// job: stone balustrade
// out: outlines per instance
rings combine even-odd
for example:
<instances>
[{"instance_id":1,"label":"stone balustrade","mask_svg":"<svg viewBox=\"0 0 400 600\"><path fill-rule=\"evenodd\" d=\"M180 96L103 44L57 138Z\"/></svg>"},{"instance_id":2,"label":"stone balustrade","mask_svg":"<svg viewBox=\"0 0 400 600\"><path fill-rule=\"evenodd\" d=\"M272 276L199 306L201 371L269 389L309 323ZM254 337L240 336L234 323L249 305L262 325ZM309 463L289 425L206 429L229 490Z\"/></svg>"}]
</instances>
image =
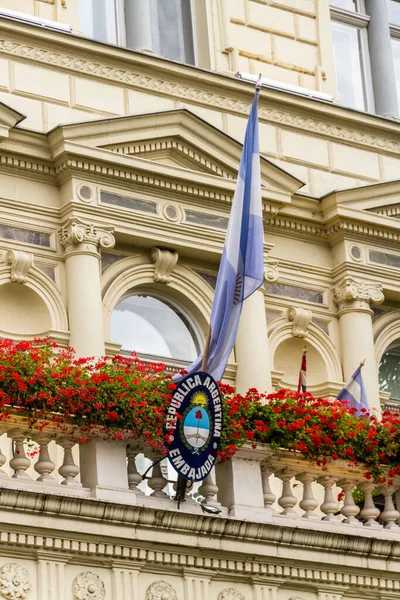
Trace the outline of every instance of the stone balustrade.
<instances>
[{"instance_id":1,"label":"stone balustrade","mask_svg":"<svg viewBox=\"0 0 400 600\"><path fill-rule=\"evenodd\" d=\"M396 507L400 507L400 478L396 478L391 484L378 486L365 478L363 464L357 467L338 461L333 462L324 470L302 458L299 454L283 450L273 451L269 446L243 447L229 461L218 463L214 472L200 484L196 484L180 508L182 512L202 514L207 506L218 506L220 517L322 530L346 532L363 536L400 538L400 514ZM178 509L173 499L176 474L155 450L138 440L126 442L119 440L107 441L99 437L81 445L77 445L78 435L65 435L57 425L51 423L41 430L37 427L32 430L30 443L26 441L27 419L20 416L14 416L0 424L0 488L17 489L39 493L73 496L172 511ZM364 493L364 501L361 507L355 503L352 492L356 487ZM375 502L376 493L379 493L379 507Z\"/></svg>"}]
</instances>

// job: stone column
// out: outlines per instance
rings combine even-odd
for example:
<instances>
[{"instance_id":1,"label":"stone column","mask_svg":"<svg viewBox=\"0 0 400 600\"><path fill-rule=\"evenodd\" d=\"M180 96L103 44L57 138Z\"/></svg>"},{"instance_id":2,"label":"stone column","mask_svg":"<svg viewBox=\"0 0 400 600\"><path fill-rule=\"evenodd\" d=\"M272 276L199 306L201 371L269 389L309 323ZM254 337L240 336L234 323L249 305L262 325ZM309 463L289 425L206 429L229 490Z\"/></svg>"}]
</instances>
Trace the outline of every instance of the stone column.
<instances>
[{"instance_id":1,"label":"stone column","mask_svg":"<svg viewBox=\"0 0 400 600\"><path fill-rule=\"evenodd\" d=\"M151 30L150 4L149 0L125 0L125 16L126 26L127 46L132 49L137 50L145 50L151 52L153 51Z\"/></svg>"},{"instance_id":2,"label":"stone column","mask_svg":"<svg viewBox=\"0 0 400 600\"><path fill-rule=\"evenodd\" d=\"M399 116L399 110L396 86L396 79L393 60L387 6L386 0L366 0L366 9L371 18L368 28L368 35L373 83L376 109L377 114L385 116Z\"/></svg>"},{"instance_id":3,"label":"stone column","mask_svg":"<svg viewBox=\"0 0 400 600\"><path fill-rule=\"evenodd\" d=\"M267 326L264 293L264 289L262 287L244 301L235 347L237 367L236 380L236 390L240 393L244 393L250 388L255 387L261 392L271 393L273 390L272 386L270 356L269 350Z\"/></svg>"},{"instance_id":4,"label":"stone column","mask_svg":"<svg viewBox=\"0 0 400 600\"><path fill-rule=\"evenodd\" d=\"M105 351L100 274L100 248L110 249L114 246L115 240L112 234L113 228L101 228L74 217L69 219L59 230L60 243L64 251L67 286L67 304L70 333L70 345L75 348L77 356L84 356L103 355Z\"/></svg>"},{"instance_id":5,"label":"stone column","mask_svg":"<svg viewBox=\"0 0 400 600\"><path fill-rule=\"evenodd\" d=\"M383 302L384 298L381 285L363 281L347 276L333 289L334 299L338 307L338 311L341 341L342 364L345 383L349 380L359 364L365 359L365 364L362 373L370 409L375 408L379 417L380 413L379 384L375 353L372 323L372 314L371 305L377 305Z\"/></svg>"}]
</instances>

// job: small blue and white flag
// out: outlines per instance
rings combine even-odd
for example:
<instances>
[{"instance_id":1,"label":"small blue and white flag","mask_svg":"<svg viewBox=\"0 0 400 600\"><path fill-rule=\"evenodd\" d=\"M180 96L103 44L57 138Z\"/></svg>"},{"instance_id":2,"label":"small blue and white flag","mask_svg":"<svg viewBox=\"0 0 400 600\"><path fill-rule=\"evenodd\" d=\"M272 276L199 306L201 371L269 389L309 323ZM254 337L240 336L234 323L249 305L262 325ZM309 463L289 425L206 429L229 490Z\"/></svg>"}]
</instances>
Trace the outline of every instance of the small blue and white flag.
<instances>
[{"instance_id":1,"label":"small blue and white flag","mask_svg":"<svg viewBox=\"0 0 400 600\"><path fill-rule=\"evenodd\" d=\"M368 402L366 394L361 371L363 364L363 362L355 371L350 380L340 392L337 397L338 400L343 400L348 401L351 407L356 409L359 414L363 408L369 411Z\"/></svg>"},{"instance_id":2,"label":"small blue and white flag","mask_svg":"<svg viewBox=\"0 0 400 600\"><path fill-rule=\"evenodd\" d=\"M243 149L222 258L220 263L210 321L210 331L209 350L205 370L218 380L222 379L228 360L235 343L243 301L259 288L264 280L264 263L262 207L258 118L258 100L259 94L257 90L252 105L246 130ZM201 368L203 355L201 355L186 369L190 375Z\"/></svg>"}]
</instances>

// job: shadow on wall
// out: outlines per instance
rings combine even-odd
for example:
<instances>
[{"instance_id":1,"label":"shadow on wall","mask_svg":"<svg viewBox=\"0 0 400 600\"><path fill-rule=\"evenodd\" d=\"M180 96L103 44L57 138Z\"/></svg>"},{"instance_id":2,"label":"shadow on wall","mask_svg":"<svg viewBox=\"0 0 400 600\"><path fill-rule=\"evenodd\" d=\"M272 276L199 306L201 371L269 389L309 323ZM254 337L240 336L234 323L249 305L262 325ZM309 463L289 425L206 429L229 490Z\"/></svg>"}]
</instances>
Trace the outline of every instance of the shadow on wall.
<instances>
[{"instance_id":1,"label":"shadow on wall","mask_svg":"<svg viewBox=\"0 0 400 600\"><path fill-rule=\"evenodd\" d=\"M297 388L299 372L301 364L302 354L305 343L304 339L294 338L283 340L276 349L274 360L275 369L284 373L281 384L284 387ZM307 383L308 387L325 385L328 380L328 376L325 362L317 350L309 344L307 344Z\"/></svg>"},{"instance_id":2,"label":"shadow on wall","mask_svg":"<svg viewBox=\"0 0 400 600\"><path fill-rule=\"evenodd\" d=\"M36 335L51 330L51 318L47 306L40 296L28 287L17 283L8 283L0 286L0 331L12 334Z\"/></svg>"}]
</instances>

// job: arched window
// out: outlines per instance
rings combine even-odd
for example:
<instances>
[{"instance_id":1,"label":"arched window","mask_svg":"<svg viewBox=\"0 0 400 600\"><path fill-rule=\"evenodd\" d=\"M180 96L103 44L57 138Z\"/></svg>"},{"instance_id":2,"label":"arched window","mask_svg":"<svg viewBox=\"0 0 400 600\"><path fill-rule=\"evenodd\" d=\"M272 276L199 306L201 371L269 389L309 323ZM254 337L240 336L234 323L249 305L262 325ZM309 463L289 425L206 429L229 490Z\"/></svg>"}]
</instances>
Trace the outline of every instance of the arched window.
<instances>
[{"instance_id":1,"label":"arched window","mask_svg":"<svg viewBox=\"0 0 400 600\"><path fill-rule=\"evenodd\" d=\"M187 361L193 361L199 354L199 346L189 321L179 309L168 301L142 292L127 296L116 306L111 317L111 341L122 345L123 350L135 351L142 354Z\"/></svg>"},{"instance_id":2,"label":"arched window","mask_svg":"<svg viewBox=\"0 0 400 600\"><path fill-rule=\"evenodd\" d=\"M379 369L380 390L391 393L391 399L400 401L400 340L398 340L383 354Z\"/></svg>"}]
</instances>

